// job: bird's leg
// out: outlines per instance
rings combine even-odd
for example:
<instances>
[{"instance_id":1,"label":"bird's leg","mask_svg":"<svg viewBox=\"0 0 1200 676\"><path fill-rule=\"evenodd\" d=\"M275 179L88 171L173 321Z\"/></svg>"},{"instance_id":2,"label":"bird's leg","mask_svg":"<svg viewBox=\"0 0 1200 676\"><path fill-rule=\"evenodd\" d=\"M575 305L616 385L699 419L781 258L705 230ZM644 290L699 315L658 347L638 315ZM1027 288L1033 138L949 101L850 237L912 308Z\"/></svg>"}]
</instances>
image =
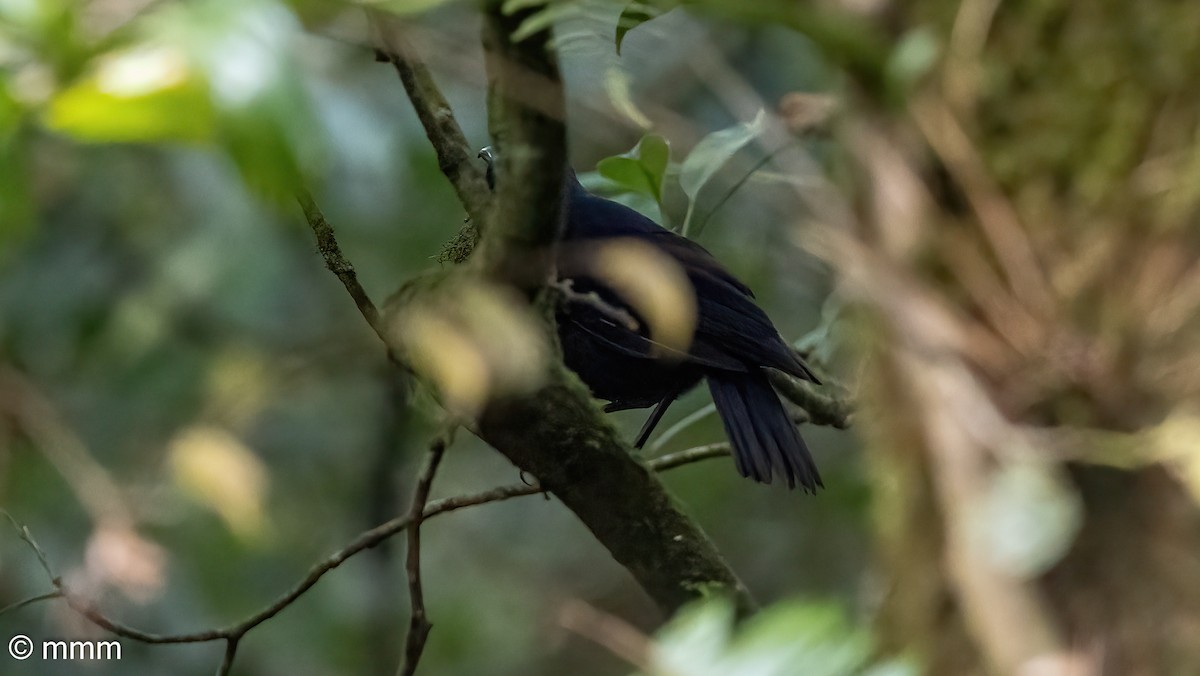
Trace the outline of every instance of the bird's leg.
<instances>
[{"instance_id":1,"label":"bird's leg","mask_svg":"<svg viewBox=\"0 0 1200 676\"><path fill-rule=\"evenodd\" d=\"M641 449L673 401L676 400L680 393L680 388L672 388L657 405L652 413L643 426L636 439L634 446L637 449Z\"/></svg>"}]
</instances>

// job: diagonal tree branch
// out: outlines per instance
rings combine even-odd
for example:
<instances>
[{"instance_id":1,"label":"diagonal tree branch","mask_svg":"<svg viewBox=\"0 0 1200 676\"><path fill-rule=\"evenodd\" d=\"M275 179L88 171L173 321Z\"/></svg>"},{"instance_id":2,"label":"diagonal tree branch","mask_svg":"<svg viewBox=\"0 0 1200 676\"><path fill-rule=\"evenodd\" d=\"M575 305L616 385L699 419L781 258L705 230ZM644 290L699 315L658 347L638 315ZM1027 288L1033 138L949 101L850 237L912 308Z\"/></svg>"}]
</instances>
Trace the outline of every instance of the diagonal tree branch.
<instances>
[{"instance_id":1,"label":"diagonal tree branch","mask_svg":"<svg viewBox=\"0 0 1200 676\"><path fill-rule=\"evenodd\" d=\"M354 301L361 314L382 341L387 342L379 312L358 280L354 267L342 253L333 229L324 216L310 193L302 191L297 194L297 199L316 238L318 249L328 269L336 275Z\"/></svg>"},{"instance_id":2,"label":"diagonal tree branch","mask_svg":"<svg viewBox=\"0 0 1200 676\"><path fill-rule=\"evenodd\" d=\"M475 161L475 155L455 117L452 108L434 80L432 74L400 30L395 29L395 23L382 12L370 11L369 15L378 35L377 59L391 63L396 71L437 156L439 167L453 187L473 222L481 222L491 197L483 172Z\"/></svg>"},{"instance_id":3,"label":"diagonal tree branch","mask_svg":"<svg viewBox=\"0 0 1200 676\"><path fill-rule=\"evenodd\" d=\"M504 397L491 401L478 420L477 434L560 499L632 575L667 615L709 591L722 590L734 596L744 610L753 606L747 591L700 528L678 508L654 474L630 455L630 448L601 414L578 379L557 362L547 366L547 384L531 394ZM516 288L536 304L547 302L542 292L552 273L552 251L560 232L566 160L561 85L538 88L534 101L524 83L530 73L552 83L560 82L548 29L516 42L511 37L529 16L528 10L505 14L497 1L490 3L485 15L484 40L490 82L489 119L498 150L497 195L474 262L488 277ZM553 332L553 323L548 318L546 331ZM551 308L543 306L546 317L552 316Z\"/></svg>"},{"instance_id":4,"label":"diagonal tree branch","mask_svg":"<svg viewBox=\"0 0 1200 676\"><path fill-rule=\"evenodd\" d=\"M753 606L747 591L697 524L681 511L649 469L630 456L629 447L587 398L586 390L568 374L560 371L555 376L556 382L529 396L491 406L480 421L479 435L523 470L537 477L540 486L556 495L590 530L620 564L625 566L666 615L711 591L732 594L746 611Z\"/></svg>"}]
</instances>

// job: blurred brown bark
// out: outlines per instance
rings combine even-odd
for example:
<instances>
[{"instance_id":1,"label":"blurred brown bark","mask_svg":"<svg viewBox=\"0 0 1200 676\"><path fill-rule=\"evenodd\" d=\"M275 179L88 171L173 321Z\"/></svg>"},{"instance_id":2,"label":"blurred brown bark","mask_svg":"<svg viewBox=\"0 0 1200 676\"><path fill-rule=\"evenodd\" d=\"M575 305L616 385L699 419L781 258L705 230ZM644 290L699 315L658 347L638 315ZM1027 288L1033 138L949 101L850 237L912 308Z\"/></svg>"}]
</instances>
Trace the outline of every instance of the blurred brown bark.
<instances>
[{"instance_id":1,"label":"blurred brown bark","mask_svg":"<svg viewBox=\"0 0 1200 676\"><path fill-rule=\"evenodd\" d=\"M867 308L863 331L875 337L861 419L872 450L880 566L885 583L880 625L888 651L914 651L931 674L1200 674L1200 511L1197 507L1200 377L1200 44L1186 27L1200 25L1197 3L1052 0L1008 3L986 0L946 3L929 0L890 10L885 23L897 37L916 27L932 29L943 49L939 61L899 112L863 86L863 113L847 121L842 131L854 163L857 223L825 237L820 246ZM1032 461L1060 480L1083 516L1069 548L1048 569L1020 574L995 563L978 541L981 514L1006 466Z\"/></svg>"}]
</instances>

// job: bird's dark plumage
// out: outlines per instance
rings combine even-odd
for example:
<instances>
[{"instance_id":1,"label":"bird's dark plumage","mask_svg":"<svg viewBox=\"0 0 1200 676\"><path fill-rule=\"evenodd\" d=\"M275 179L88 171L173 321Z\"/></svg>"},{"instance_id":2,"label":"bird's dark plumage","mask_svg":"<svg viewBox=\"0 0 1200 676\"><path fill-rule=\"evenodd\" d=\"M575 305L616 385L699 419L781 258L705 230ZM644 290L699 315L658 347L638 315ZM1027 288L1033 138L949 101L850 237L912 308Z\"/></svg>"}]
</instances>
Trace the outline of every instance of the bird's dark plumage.
<instances>
[{"instance_id":1,"label":"bird's dark plumage","mask_svg":"<svg viewBox=\"0 0 1200 676\"><path fill-rule=\"evenodd\" d=\"M636 328L617 320L591 303L565 301L558 313L559 334L566 365L576 372L596 397L611 402L606 411L658 406L637 441L640 447L667 406L683 392L706 380L729 438L739 474L767 484L778 475L792 488L797 484L812 492L822 483L810 453L767 378L767 367L817 383L810 370L781 337L764 312L754 303L752 292L717 262L703 247L662 227L630 208L588 193L568 171L565 221L559 263L559 276L571 280L571 290L596 297L606 305L628 313L637 320ZM695 329L687 351L663 359L664 349L655 343L633 304L577 260L608 242L627 238L649 245L681 266L696 300Z\"/></svg>"}]
</instances>

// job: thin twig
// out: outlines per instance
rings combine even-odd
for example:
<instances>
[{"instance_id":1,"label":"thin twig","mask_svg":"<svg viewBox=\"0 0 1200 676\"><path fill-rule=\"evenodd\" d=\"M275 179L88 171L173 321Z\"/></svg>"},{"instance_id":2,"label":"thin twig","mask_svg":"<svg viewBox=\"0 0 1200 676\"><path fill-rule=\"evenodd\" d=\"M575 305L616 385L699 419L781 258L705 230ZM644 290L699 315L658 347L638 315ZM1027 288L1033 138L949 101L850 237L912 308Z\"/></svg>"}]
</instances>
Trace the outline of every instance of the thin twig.
<instances>
[{"instance_id":1,"label":"thin twig","mask_svg":"<svg viewBox=\"0 0 1200 676\"><path fill-rule=\"evenodd\" d=\"M412 676L415 672L432 625L428 620L424 603L420 563L420 527L433 480L447 447L447 435L437 437L431 445L421 472L418 477L409 514L410 524L407 530L407 543L406 568L411 608L410 626L405 645L404 658L397 672L398 676Z\"/></svg>"},{"instance_id":2,"label":"thin twig","mask_svg":"<svg viewBox=\"0 0 1200 676\"><path fill-rule=\"evenodd\" d=\"M709 209L703 215L699 222L695 225L694 232L690 233L690 237L697 238L701 235L703 230L714 214L722 208L757 172L768 164L780 153L788 149L790 145L780 145L764 155L732 185L728 189L718 201ZM689 220L685 220L681 234L689 237ZM693 207L696 200L692 200L689 204L688 214L694 214Z\"/></svg>"},{"instance_id":3,"label":"thin twig","mask_svg":"<svg viewBox=\"0 0 1200 676\"><path fill-rule=\"evenodd\" d=\"M61 598L63 595L61 591L56 590L13 603L0 609L0 616L12 611L46 600Z\"/></svg>"},{"instance_id":4,"label":"thin twig","mask_svg":"<svg viewBox=\"0 0 1200 676\"><path fill-rule=\"evenodd\" d=\"M264 609L229 627L182 634L164 635L142 631L109 618L82 597L71 592L60 579L53 575L41 549L27 529L5 512L19 534L37 555L56 590L55 594L66 602L70 608L89 621L115 635L148 644L200 643L220 640L238 641L248 632L285 609L316 584L318 580L356 554L376 546L391 537L405 530L416 521L411 514L405 514L364 532L344 547L311 568L308 575ZM439 515L465 508L543 493L543 489L537 483L508 485L477 493L450 497L428 502L420 516L421 523ZM647 468L659 472L728 454L727 445L713 444L666 455L647 462ZM226 657L232 659L236 646L231 649L227 646Z\"/></svg>"},{"instance_id":5,"label":"thin twig","mask_svg":"<svg viewBox=\"0 0 1200 676\"><path fill-rule=\"evenodd\" d=\"M25 542L31 548L38 560L40 565L47 576L56 587L58 586L58 578L53 573L49 565L48 560L44 552L33 537L27 527L17 521L10 513L5 510L0 511L8 520L16 531L19 538Z\"/></svg>"},{"instance_id":6,"label":"thin twig","mask_svg":"<svg viewBox=\"0 0 1200 676\"><path fill-rule=\"evenodd\" d=\"M651 445L650 450L656 452L664 446L673 438L700 420L715 413L716 409L715 404L710 403L698 409L676 423L659 435L659 436Z\"/></svg>"},{"instance_id":7,"label":"thin twig","mask_svg":"<svg viewBox=\"0 0 1200 676\"><path fill-rule=\"evenodd\" d=\"M226 648L220 665L217 671L217 676L226 676L230 673L239 643L240 635L226 639Z\"/></svg>"},{"instance_id":8,"label":"thin twig","mask_svg":"<svg viewBox=\"0 0 1200 676\"><path fill-rule=\"evenodd\" d=\"M647 463L650 468L657 472L665 471L700 461L730 455L731 445L727 442L721 442L692 448L663 456L652 460Z\"/></svg>"},{"instance_id":9,"label":"thin twig","mask_svg":"<svg viewBox=\"0 0 1200 676\"><path fill-rule=\"evenodd\" d=\"M318 249L324 260L327 268L336 275L351 296L363 317L384 343L388 343L379 312L359 282L353 266L343 254L338 243L332 227L326 219L310 193L303 190L297 194L297 198L308 222L316 237Z\"/></svg>"}]
</instances>

